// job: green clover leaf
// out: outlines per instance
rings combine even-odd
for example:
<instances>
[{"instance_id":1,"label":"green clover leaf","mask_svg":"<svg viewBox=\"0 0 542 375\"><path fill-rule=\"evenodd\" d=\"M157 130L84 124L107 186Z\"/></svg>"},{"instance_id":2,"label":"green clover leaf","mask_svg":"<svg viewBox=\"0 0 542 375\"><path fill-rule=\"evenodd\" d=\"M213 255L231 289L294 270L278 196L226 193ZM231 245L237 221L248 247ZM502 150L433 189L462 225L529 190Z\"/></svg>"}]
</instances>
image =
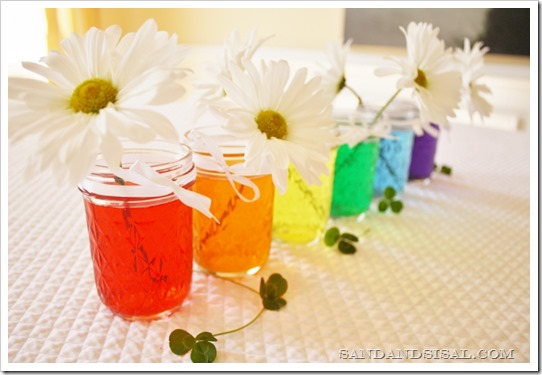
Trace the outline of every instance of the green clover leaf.
<instances>
[{"instance_id":1,"label":"green clover leaf","mask_svg":"<svg viewBox=\"0 0 542 375\"><path fill-rule=\"evenodd\" d=\"M211 343L207 341L198 341L194 346L191 353L190 357L193 363L212 363L216 359L217 353L216 347Z\"/></svg>"},{"instance_id":2,"label":"green clover leaf","mask_svg":"<svg viewBox=\"0 0 542 375\"><path fill-rule=\"evenodd\" d=\"M347 232L341 233L337 227L330 227L326 232L324 237L324 241L327 246L331 247L338 243L337 247L340 252L344 254L354 254L357 250L356 246L352 244L359 241L358 237L355 235Z\"/></svg>"},{"instance_id":3,"label":"green clover leaf","mask_svg":"<svg viewBox=\"0 0 542 375\"><path fill-rule=\"evenodd\" d=\"M187 353L192 350L196 342L196 340L191 334L184 330L180 329L175 329L177 330L172 331L169 337L169 344L171 351L175 354L179 355L183 355Z\"/></svg>"},{"instance_id":4,"label":"green clover leaf","mask_svg":"<svg viewBox=\"0 0 542 375\"><path fill-rule=\"evenodd\" d=\"M393 187L389 186L385 188L384 193L384 197L389 200L392 200L396 195L396 191Z\"/></svg>"},{"instance_id":5,"label":"green clover leaf","mask_svg":"<svg viewBox=\"0 0 542 375\"><path fill-rule=\"evenodd\" d=\"M324 243L329 247L335 245L339 238L340 232L338 228L337 227L333 227L328 229L325 233L324 238Z\"/></svg>"},{"instance_id":6,"label":"green clover leaf","mask_svg":"<svg viewBox=\"0 0 542 375\"><path fill-rule=\"evenodd\" d=\"M358 237L350 233L346 233L346 232L340 235L341 238L352 242L358 242Z\"/></svg>"},{"instance_id":7,"label":"green clover leaf","mask_svg":"<svg viewBox=\"0 0 542 375\"><path fill-rule=\"evenodd\" d=\"M348 242L344 240L340 240L338 246L339 251L344 254L354 254L356 251L356 247L349 242Z\"/></svg>"},{"instance_id":8,"label":"green clover leaf","mask_svg":"<svg viewBox=\"0 0 542 375\"><path fill-rule=\"evenodd\" d=\"M439 172L442 174L449 176L452 174L452 167L445 165L444 164L439 167L437 164L434 164L434 171Z\"/></svg>"},{"instance_id":9,"label":"green clover leaf","mask_svg":"<svg viewBox=\"0 0 542 375\"><path fill-rule=\"evenodd\" d=\"M385 212L388 208L389 204L388 201L383 199L383 200L380 201L378 205L378 211L381 212Z\"/></svg>"},{"instance_id":10,"label":"green clover leaf","mask_svg":"<svg viewBox=\"0 0 542 375\"><path fill-rule=\"evenodd\" d=\"M271 274L266 283L262 277L260 283L260 294L265 309L272 310L276 311L286 305L286 301L282 297L286 293L288 286L287 281L279 274Z\"/></svg>"},{"instance_id":11,"label":"green clover leaf","mask_svg":"<svg viewBox=\"0 0 542 375\"><path fill-rule=\"evenodd\" d=\"M202 332L196 336L195 340L200 341L217 341L216 337L211 333L206 331L205 331L203 332Z\"/></svg>"},{"instance_id":12,"label":"green clover leaf","mask_svg":"<svg viewBox=\"0 0 542 375\"><path fill-rule=\"evenodd\" d=\"M384 189L384 197L379 201L378 206L378 211L381 213L386 212L389 207L393 213L397 214L401 212L403 208L403 202L396 197L396 191L393 187L389 186Z\"/></svg>"},{"instance_id":13,"label":"green clover leaf","mask_svg":"<svg viewBox=\"0 0 542 375\"><path fill-rule=\"evenodd\" d=\"M285 306L288 303L282 298L277 298L279 299L270 300L266 299L262 300L265 309L269 310L276 311Z\"/></svg>"},{"instance_id":14,"label":"green clover leaf","mask_svg":"<svg viewBox=\"0 0 542 375\"><path fill-rule=\"evenodd\" d=\"M288 288L288 283L280 274L276 273L270 276L267 281L261 278L259 295L260 294L263 305L260 311L252 320L240 327L230 330L214 334L210 332L206 331L200 333L195 337L186 331L181 329L177 329L171 332L169 339L169 345L172 352L177 355L184 355L191 351L190 357L193 363L213 363L217 356L217 350L215 346L212 342L216 342L218 336L235 333L251 325L262 315L265 310L278 310L286 305L286 300L282 297L286 292ZM239 283L232 280L224 279L246 288L258 294L257 290Z\"/></svg>"},{"instance_id":15,"label":"green clover leaf","mask_svg":"<svg viewBox=\"0 0 542 375\"><path fill-rule=\"evenodd\" d=\"M443 174L450 176L452 173L452 168L448 166L444 165L442 165L440 171Z\"/></svg>"},{"instance_id":16,"label":"green clover leaf","mask_svg":"<svg viewBox=\"0 0 542 375\"><path fill-rule=\"evenodd\" d=\"M403 208L403 204L402 201L392 201L390 204L392 212L396 213L396 214L400 213Z\"/></svg>"}]
</instances>

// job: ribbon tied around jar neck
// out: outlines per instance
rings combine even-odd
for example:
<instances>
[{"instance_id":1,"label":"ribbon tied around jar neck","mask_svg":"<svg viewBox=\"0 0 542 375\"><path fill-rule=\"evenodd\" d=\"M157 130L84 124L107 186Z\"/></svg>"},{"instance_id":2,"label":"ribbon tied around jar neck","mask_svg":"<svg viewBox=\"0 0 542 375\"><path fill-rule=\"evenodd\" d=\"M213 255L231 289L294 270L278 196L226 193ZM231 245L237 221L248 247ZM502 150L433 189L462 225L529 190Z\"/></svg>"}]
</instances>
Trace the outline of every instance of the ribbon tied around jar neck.
<instances>
[{"instance_id":1,"label":"ribbon tied around jar neck","mask_svg":"<svg viewBox=\"0 0 542 375\"><path fill-rule=\"evenodd\" d=\"M159 173L146 163L140 160L135 160L133 164L128 168L123 168L118 161L122 159L123 149L119 141L112 137L105 137L104 143L106 144L102 151L102 155L106 164L108 169L116 176L126 181L134 183L143 187L158 188L163 188L164 192L173 192L178 199L184 204L199 211L207 217L213 219L218 223L218 219L214 216L210 210L212 200L208 197L184 188L174 181Z\"/></svg>"},{"instance_id":2,"label":"ribbon tied around jar neck","mask_svg":"<svg viewBox=\"0 0 542 375\"><path fill-rule=\"evenodd\" d=\"M179 200L186 205L197 210L209 218L211 218L218 222L218 219L210 212L211 199L207 197L184 188L178 185L173 181L157 172L144 162L137 160L128 170L120 167L108 166L113 173L124 180L132 182L142 186L159 186L164 187L172 191Z\"/></svg>"},{"instance_id":3,"label":"ribbon tied around jar neck","mask_svg":"<svg viewBox=\"0 0 542 375\"><path fill-rule=\"evenodd\" d=\"M229 165L226 161L218 143L211 137L207 136L196 129L190 130L190 146L194 151L194 159L195 163L198 168L215 172L224 173L224 175L229 182L236 195L243 201L249 203L258 200L260 196L260 191L257 185L251 179L245 176L257 174L256 171L250 170L240 163ZM249 187L253 193L252 198L248 198L241 193L235 183ZM202 155L202 150L210 156Z\"/></svg>"}]
</instances>

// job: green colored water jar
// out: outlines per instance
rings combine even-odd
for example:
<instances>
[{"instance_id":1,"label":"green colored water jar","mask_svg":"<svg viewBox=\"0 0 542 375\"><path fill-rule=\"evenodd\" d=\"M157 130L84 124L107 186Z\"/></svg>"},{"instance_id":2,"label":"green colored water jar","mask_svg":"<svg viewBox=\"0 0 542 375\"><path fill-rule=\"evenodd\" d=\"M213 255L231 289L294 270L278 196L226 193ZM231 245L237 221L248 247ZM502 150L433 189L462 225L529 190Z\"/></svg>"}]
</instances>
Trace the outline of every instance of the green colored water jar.
<instances>
[{"instance_id":1,"label":"green colored water jar","mask_svg":"<svg viewBox=\"0 0 542 375\"><path fill-rule=\"evenodd\" d=\"M334 172L331 212L331 217L339 217L358 216L362 215L369 210L373 194L373 188L376 165L379 153L379 138L369 138L351 147L347 144L343 144L338 148Z\"/></svg>"}]
</instances>

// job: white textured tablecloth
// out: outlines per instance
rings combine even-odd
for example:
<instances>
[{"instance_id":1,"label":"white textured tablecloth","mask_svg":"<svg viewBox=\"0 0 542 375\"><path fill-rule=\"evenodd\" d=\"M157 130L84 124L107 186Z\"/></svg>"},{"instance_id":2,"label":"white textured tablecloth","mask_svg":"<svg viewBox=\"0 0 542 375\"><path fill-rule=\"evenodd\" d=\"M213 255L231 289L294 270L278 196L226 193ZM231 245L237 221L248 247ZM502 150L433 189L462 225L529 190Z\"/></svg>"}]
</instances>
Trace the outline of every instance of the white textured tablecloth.
<instances>
[{"instance_id":1,"label":"white textured tablecloth","mask_svg":"<svg viewBox=\"0 0 542 375\"><path fill-rule=\"evenodd\" d=\"M349 364L369 362L455 362L513 363L535 361L530 355L530 309L530 185L529 134L470 127L457 127L440 139L436 162L453 166L452 177L436 174L429 186L418 182L409 183L403 196L405 207L401 215L379 214L373 209L364 222L341 220L338 225L359 233L370 227L355 255L345 255L320 245L310 247L273 245L269 261L261 273L241 281L257 289L260 277L279 272L288 280L287 307L278 312L266 311L257 322L241 332L219 337L217 362L340 362ZM8 363L53 362L190 362L189 356L179 357L171 353L168 346L168 335L173 329L182 328L194 333L206 330L216 333L237 327L248 321L259 311L260 302L254 294L231 283L195 272L191 293L180 310L167 319L150 322L127 322L113 315L100 301L95 288L82 198L78 190L57 186L45 174L23 181L23 149L18 145L9 147L8 296ZM451 359L430 357L428 349L463 350L475 359ZM411 355L395 359L380 357L394 350L411 350ZM345 354L358 355L373 349L373 358L344 359ZM497 356L492 350L504 351L506 359L483 359L485 355Z\"/></svg>"}]
</instances>

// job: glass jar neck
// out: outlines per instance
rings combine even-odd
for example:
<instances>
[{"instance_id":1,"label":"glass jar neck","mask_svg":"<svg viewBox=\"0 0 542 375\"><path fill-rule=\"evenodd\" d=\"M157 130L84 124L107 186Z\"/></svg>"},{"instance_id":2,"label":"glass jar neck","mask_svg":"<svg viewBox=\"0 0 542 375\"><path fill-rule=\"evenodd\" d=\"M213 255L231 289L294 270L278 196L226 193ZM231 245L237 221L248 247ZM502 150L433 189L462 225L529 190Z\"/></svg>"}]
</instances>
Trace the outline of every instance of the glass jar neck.
<instances>
[{"instance_id":1,"label":"glass jar neck","mask_svg":"<svg viewBox=\"0 0 542 375\"><path fill-rule=\"evenodd\" d=\"M192 151L186 145L157 140L144 144L125 143L121 166L124 170L129 170L136 162L144 163L157 173L173 181L178 185L183 187L191 185L195 178L195 170ZM113 197L121 197L144 198L174 195L169 188L150 182L144 185L121 179L111 171L103 157L99 155L91 171L79 185L79 189L85 194Z\"/></svg>"},{"instance_id":2,"label":"glass jar neck","mask_svg":"<svg viewBox=\"0 0 542 375\"><path fill-rule=\"evenodd\" d=\"M246 159L245 155L248 140L236 135L230 133L225 129L217 126L215 127L207 127L195 128L185 133L186 142L193 151L194 162L199 172L209 173L217 175L224 175L226 169L234 174L244 176L256 176L268 173L247 168L245 164Z\"/></svg>"}]
</instances>

